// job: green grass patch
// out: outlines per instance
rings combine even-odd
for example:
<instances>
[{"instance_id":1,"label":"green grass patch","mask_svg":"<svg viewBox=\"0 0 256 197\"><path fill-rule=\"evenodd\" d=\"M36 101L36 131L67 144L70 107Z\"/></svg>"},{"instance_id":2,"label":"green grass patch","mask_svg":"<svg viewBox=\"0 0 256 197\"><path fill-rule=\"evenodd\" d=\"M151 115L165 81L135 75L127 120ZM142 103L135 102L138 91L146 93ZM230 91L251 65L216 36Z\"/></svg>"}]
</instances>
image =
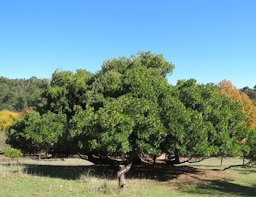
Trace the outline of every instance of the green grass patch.
<instances>
[{"instance_id":1,"label":"green grass patch","mask_svg":"<svg viewBox=\"0 0 256 197\"><path fill-rule=\"evenodd\" d=\"M20 165L0 165L0 192L1 196L12 197L45 196L65 196L84 196L88 197L101 196L146 196L158 196L163 197L176 196L256 196L256 167L246 168L232 168L224 172L222 170L225 166L236 163L240 164L243 160L228 158L224 159L223 166L219 166L219 159L211 158L195 164L190 164L189 169L196 169L193 171L181 171L186 168L182 165L171 170L165 171L161 170L161 173L171 173L164 175L169 178L166 180L159 180L159 177L149 176L144 178L132 177L127 179L127 184L121 192L117 186L117 181L114 176L108 174L109 172L102 167L104 173L98 174L92 171L93 167L58 166L42 165L36 166L35 164L31 165L26 164ZM145 173L151 173L149 170ZM96 170L101 169L96 167ZM158 174L158 171L153 172Z\"/></svg>"}]
</instances>

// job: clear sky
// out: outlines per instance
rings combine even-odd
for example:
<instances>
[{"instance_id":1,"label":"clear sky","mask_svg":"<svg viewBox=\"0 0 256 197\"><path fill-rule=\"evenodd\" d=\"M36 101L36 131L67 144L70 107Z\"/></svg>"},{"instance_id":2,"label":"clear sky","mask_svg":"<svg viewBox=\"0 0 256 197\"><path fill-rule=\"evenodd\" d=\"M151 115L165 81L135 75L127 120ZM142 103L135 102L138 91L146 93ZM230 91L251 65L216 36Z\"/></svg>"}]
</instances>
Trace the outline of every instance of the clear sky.
<instances>
[{"instance_id":1,"label":"clear sky","mask_svg":"<svg viewBox=\"0 0 256 197\"><path fill-rule=\"evenodd\" d=\"M122 56L129 56L140 51L150 51L163 54L167 60L175 64L175 70L169 81L174 85L178 79L196 78L200 83L212 82L217 83L224 79L229 79L238 87L248 86L253 87L256 83L256 0L250 0L114 0L0 0L0 76L11 78L28 78L32 76L43 78L50 78L52 73L57 69L74 71L81 68L94 72L100 69L104 60Z\"/></svg>"}]
</instances>

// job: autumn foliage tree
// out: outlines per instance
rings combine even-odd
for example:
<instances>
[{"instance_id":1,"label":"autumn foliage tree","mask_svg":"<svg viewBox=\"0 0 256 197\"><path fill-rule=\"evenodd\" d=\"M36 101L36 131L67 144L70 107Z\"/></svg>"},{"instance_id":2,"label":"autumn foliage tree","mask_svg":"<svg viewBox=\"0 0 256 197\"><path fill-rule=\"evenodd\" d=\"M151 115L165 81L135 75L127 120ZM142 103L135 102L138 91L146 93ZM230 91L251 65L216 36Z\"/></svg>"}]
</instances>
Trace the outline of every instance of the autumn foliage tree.
<instances>
[{"instance_id":1,"label":"autumn foliage tree","mask_svg":"<svg viewBox=\"0 0 256 197\"><path fill-rule=\"evenodd\" d=\"M245 124L248 128L252 129L256 128L256 108L251 99L244 93L235 87L231 82L232 81L224 80L223 81L219 83L219 93L227 96L233 100L239 103L242 107L244 116L245 116Z\"/></svg>"},{"instance_id":2,"label":"autumn foliage tree","mask_svg":"<svg viewBox=\"0 0 256 197\"><path fill-rule=\"evenodd\" d=\"M7 110L3 110L1 111L0 112L0 152L2 152L5 146L6 132L7 128L9 127L16 121L20 118L21 118L21 114L16 112L14 112Z\"/></svg>"},{"instance_id":3,"label":"autumn foliage tree","mask_svg":"<svg viewBox=\"0 0 256 197\"><path fill-rule=\"evenodd\" d=\"M243 140L241 137L240 142L242 146L246 147L243 152L243 156L248 158L252 160L255 160L256 156L255 149L256 151L256 108L253 102L249 97L249 96L242 91L233 86L231 82L227 80L223 80L223 81L219 83L219 93L223 94L227 96L242 106L242 110L245 118L244 123L244 125L250 130L244 131L245 134Z\"/></svg>"},{"instance_id":4,"label":"autumn foliage tree","mask_svg":"<svg viewBox=\"0 0 256 197\"><path fill-rule=\"evenodd\" d=\"M15 121L19 119L21 117L20 113L14 112L7 110L4 110L0 111L0 131L5 131L6 129L7 128Z\"/></svg>"}]
</instances>

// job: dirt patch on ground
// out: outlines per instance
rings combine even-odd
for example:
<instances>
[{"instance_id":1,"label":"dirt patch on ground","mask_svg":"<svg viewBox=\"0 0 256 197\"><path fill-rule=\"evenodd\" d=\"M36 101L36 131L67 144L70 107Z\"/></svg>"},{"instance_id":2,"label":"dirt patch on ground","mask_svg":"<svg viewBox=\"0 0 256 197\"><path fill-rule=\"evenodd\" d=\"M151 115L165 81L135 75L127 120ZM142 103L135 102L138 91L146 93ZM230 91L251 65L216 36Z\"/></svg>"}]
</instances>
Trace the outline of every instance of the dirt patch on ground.
<instances>
[{"instance_id":1,"label":"dirt patch on ground","mask_svg":"<svg viewBox=\"0 0 256 197\"><path fill-rule=\"evenodd\" d=\"M6 157L2 154L0 154L0 162L7 162L11 161L11 158Z\"/></svg>"},{"instance_id":2,"label":"dirt patch on ground","mask_svg":"<svg viewBox=\"0 0 256 197\"><path fill-rule=\"evenodd\" d=\"M169 181L177 187L181 187L185 185L196 185L204 182L208 182L218 180L230 180L235 178L233 174L232 176L230 173L219 170L200 170L199 172L193 173L182 174L178 176L176 176L178 177L174 180Z\"/></svg>"}]
</instances>

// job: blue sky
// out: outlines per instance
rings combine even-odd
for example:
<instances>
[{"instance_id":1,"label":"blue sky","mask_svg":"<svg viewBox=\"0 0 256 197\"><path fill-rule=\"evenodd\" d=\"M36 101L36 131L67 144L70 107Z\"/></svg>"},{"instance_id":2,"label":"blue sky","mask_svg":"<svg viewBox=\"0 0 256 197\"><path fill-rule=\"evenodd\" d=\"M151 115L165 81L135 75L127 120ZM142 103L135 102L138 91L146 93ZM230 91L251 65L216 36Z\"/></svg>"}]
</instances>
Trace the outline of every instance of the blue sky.
<instances>
[{"instance_id":1,"label":"blue sky","mask_svg":"<svg viewBox=\"0 0 256 197\"><path fill-rule=\"evenodd\" d=\"M200 83L212 82L217 83L224 79L229 79L238 87L248 86L253 87L256 83L256 1L252 0L117 0L18 0L1 0L0 5L0 76L12 78L27 78L34 76L42 78L50 78L54 70L58 69L74 71L81 68L94 72L100 69L103 61L120 56L129 56L140 51L150 51L163 54L167 60L175 64L175 70L169 80L174 85L178 79L196 78Z\"/></svg>"}]
</instances>

